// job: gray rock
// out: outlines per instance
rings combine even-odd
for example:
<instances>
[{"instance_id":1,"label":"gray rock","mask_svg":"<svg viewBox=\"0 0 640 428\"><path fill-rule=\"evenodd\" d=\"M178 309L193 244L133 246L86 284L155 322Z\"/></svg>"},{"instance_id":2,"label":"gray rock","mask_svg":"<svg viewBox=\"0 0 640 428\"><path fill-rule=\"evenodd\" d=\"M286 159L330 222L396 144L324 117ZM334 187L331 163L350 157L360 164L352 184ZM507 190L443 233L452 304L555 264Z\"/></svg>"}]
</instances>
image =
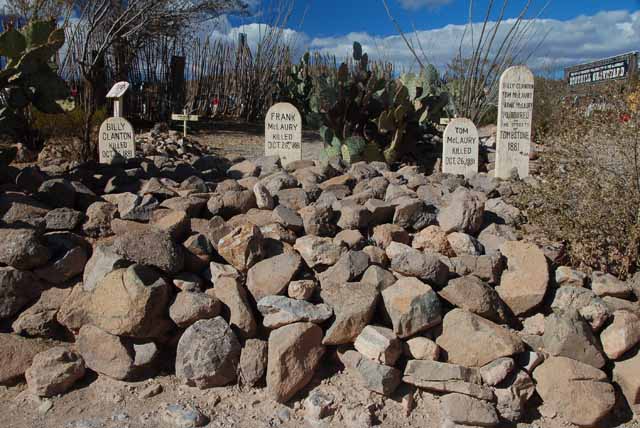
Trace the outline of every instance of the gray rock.
<instances>
[{"instance_id":1,"label":"gray rock","mask_svg":"<svg viewBox=\"0 0 640 428\"><path fill-rule=\"evenodd\" d=\"M206 294L212 294L224 304L229 309L230 315L230 324L238 333L242 338L251 338L256 335L257 325L253 312L253 310L248 298L246 288L243 287L236 276L222 276L215 280L213 289L207 290Z\"/></svg>"},{"instance_id":2,"label":"gray rock","mask_svg":"<svg viewBox=\"0 0 640 428\"><path fill-rule=\"evenodd\" d=\"M173 428L192 428L205 426L210 420L198 410L192 407L188 407L180 404L166 404L161 409L160 413L162 421Z\"/></svg>"},{"instance_id":3,"label":"gray rock","mask_svg":"<svg viewBox=\"0 0 640 428\"><path fill-rule=\"evenodd\" d=\"M453 305L471 312L498 323L506 322L507 318L504 304L494 289L474 275L470 275L450 280L447 286L441 290L438 294L443 298Z\"/></svg>"},{"instance_id":4,"label":"gray rock","mask_svg":"<svg viewBox=\"0 0 640 428\"><path fill-rule=\"evenodd\" d=\"M332 266L317 276L322 288L329 288L335 286L340 286L348 282L353 281L360 277L369 266L369 256L365 253L361 251L349 251L342 255L335 265Z\"/></svg>"},{"instance_id":5,"label":"gray rock","mask_svg":"<svg viewBox=\"0 0 640 428\"><path fill-rule=\"evenodd\" d=\"M286 253L260 261L250 268L247 275L247 287L256 301L258 301L267 296L283 294L286 290L288 285L293 279L301 266L302 260L300 256L295 253Z\"/></svg>"},{"instance_id":6,"label":"gray rock","mask_svg":"<svg viewBox=\"0 0 640 428\"><path fill-rule=\"evenodd\" d=\"M0 267L0 319L5 319L10 318L16 315L31 302L37 299L42 290L43 286L37 277L30 272L17 270L11 267Z\"/></svg>"},{"instance_id":7,"label":"gray rock","mask_svg":"<svg viewBox=\"0 0 640 428\"><path fill-rule=\"evenodd\" d=\"M145 265L152 266L169 273L177 273L181 271L184 265L184 254L180 247L174 242L169 233L146 230L141 231L133 231L128 234L118 236L115 240L113 246L113 251L130 261Z\"/></svg>"},{"instance_id":8,"label":"gray rock","mask_svg":"<svg viewBox=\"0 0 640 428\"><path fill-rule=\"evenodd\" d=\"M570 358L590 365L597 368L602 368L606 362L597 339L593 334L590 327L576 311L566 311L562 313L554 313L546 317L545 322L545 327L543 339L545 352L555 356L561 356Z\"/></svg>"},{"instance_id":9,"label":"gray rock","mask_svg":"<svg viewBox=\"0 0 640 428\"><path fill-rule=\"evenodd\" d=\"M396 389L400 384L402 380L402 373L396 368L377 363L367 358L361 358L356 367L362 385L367 389L386 396L391 396Z\"/></svg>"},{"instance_id":10,"label":"gray rock","mask_svg":"<svg viewBox=\"0 0 640 428\"><path fill-rule=\"evenodd\" d=\"M37 302L26 310L22 312L16 320L12 323L12 328L15 333L32 337L53 338L62 334L62 327L58 322L56 318L58 312L64 301L72 290L57 288L51 288L44 291Z\"/></svg>"},{"instance_id":11,"label":"gray rock","mask_svg":"<svg viewBox=\"0 0 640 428\"><path fill-rule=\"evenodd\" d=\"M264 377L267 369L268 345L266 341L255 339L250 339L245 342L244 348L242 348L239 366L238 378L242 385L250 386L252 387L257 385Z\"/></svg>"},{"instance_id":12,"label":"gray rock","mask_svg":"<svg viewBox=\"0 0 640 428\"><path fill-rule=\"evenodd\" d=\"M498 425L500 421L495 408L491 403L462 394L454 393L443 396L440 402L444 417L457 424L489 427Z\"/></svg>"},{"instance_id":13,"label":"gray rock","mask_svg":"<svg viewBox=\"0 0 640 428\"><path fill-rule=\"evenodd\" d=\"M308 235L297 239L294 248L302 256L308 267L313 268L320 266L333 266L347 250L346 248L335 244L331 238L325 238Z\"/></svg>"},{"instance_id":14,"label":"gray rock","mask_svg":"<svg viewBox=\"0 0 640 428\"><path fill-rule=\"evenodd\" d=\"M434 285L442 286L447 282L449 272L447 266L441 262L440 258L436 254L425 253L400 243L393 242L388 246L386 251L387 255L391 261L391 270L406 276L412 276Z\"/></svg>"},{"instance_id":15,"label":"gray rock","mask_svg":"<svg viewBox=\"0 0 640 428\"><path fill-rule=\"evenodd\" d=\"M88 256L86 250L81 246L76 246L63 254L61 257L44 266L37 269L33 272L40 278L52 284L61 285L67 281L82 273L87 262Z\"/></svg>"},{"instance_id":16,"label":"gray rock","mask_svg":"<svg viewBox=\"0 0 640 428\"><path fill-rule=\"evenodd\" d=\"M478 232L482 224L484 212L484 201L481 194L460 187L448 197L445 204L441 209L438 215L438 223L445 233L456 232L461 232L474 234Z\"/></svg>"},{"instance_id":17,"label":"gray rock","mask_svg":"<svg viewBox=\"0 0 640 428\"><path fill-rule=\"evenodd\" d=\"M93 254L86 264L83 275L83 286L86 291L91 291L95 289L97 285L106 275L114 270L128 267L131 263L115 252L112 247L105 244L97 244L93 250Z\"/></svg>"},{"instance_id":18,"label":"gray rock","mask_svg":"<svg viewBox=\"0 0 640 428\"><path fill-rule=\"evenodd\" d=\"M159 206L158 200L154 197L150 195L146 195L142 197L131 193L124 193L118 199L118 209L121 219L139 221L146 221L150 220L152 212Z\"/></svg>"},{"instance_id":19,"label":"gray rock","mask_svg":"<svg viewBox=\"0 0 640 428\"><path fill-rule=\"evenodd\" d=\"M213 319L197 321L186 330L178 343L176 357L176 376L188 385L203 389L218 386L223 386L235 381L241 350L240 344L229 326L221 316Z\"/></svg>"},{"instance_id":20,"label":"gray rock","mask_svg":"<svg viewBox=\"0 0 640 428\"><path fill-rule=\"evenodd\" d=\"M87 324L81 328L76 339L78 350L85 362L87 367L96 372L112 378L121 380L128 379L133 375L134 371L135 352L132 343L126 339L108 333L94 326Z\"/></svg>"},{"instance_id":21,"label":"gray rock","mask_svg":"<svg viewBox=\"0 0 640 428\"><path fill-rule=\"evenodd\" d=\"M81 224L84 218L84 214L82 212L67 208L58 208L48 212L45 217L46 226L47 230L74 230Z\"/></svg>"},{"instance_id":22,"label":"gray rock","mask_svg":"<svg viewBox=\"0 0 640 428\"><path fill-rule=\"evenodd\" d=\"M298 322L309 322L319 324L327 320L332 316L333 312L330 307L325 304L314 305L303 300L296 300L281 296L270 295L265 297L258 301L258 309L264 317L263 321L263 325L268 328L277 328L286 325Z\"/></svg>"},{"instance_id":23,"label":"gray rock","mask_svg":"<svg viewBox=\"0 0 640 428\"><path fill-rule=\"evenodd\" d=\"M378 299L379 293L377 286L364 283L347 283L341 286L332 287L321 291L321 298L333 309L335 316L335 320L326 332L323 342L326 345L337 345L341 344L352 343L365 327L371 321Z\"/></svg>"},{"instance_id":24,"label":"gray rock","mask_svg":"<svg viewBox=\"0 0 640 428\"><path fill-rule=\"evenodd\" d=\"M55 347L38 354L33 358L33 362L31 366L25 373L25 377L27 382L28 390L35 395L43 397L50 397L67 392L73 385L77 381L85 376L85 367L83 359L79 354L64 347Z\"/></svg>"},{"instance_id":25,"label":"gray rock","mask_svg":"<svg viewBox=\"0 0 640 428\"><path fill-rule=\"evenodd\" d=\"M37 231L30 229L22 229L0 228L0 242L4 242L0 249L0 263L22 270L30 270L46 264L49 259L50 255L48 248L39 242Z\"/></svg>"},{"instance_id":26,"label":"gray rock","mask_svg":"<svg viewBox=\"0 0 640 428\"><path fill-rule=\"evenodd\" d=\"M605 302L592 291L588 289L575 287L559 287L556 292L551 308L555 311L578 311L581 316L588 322L594 331L599 331L609 318L611 314Z\"/></svg>"},{"instance_id":27,"label":"gray rock","mask_svg":"<svg viewBox=\"0 0 640 428\"><path fill-rule=\"evenodd\" d=\"M404 278L399 280L393 285L383 290L382 295L384 306L392 322L394 332L401 338L409 337L434 326L440 323L442 319L441 306L437 295L430 286L415 278Z\"/></svg>"},{"instance_id":28,"label":"gray rock","mask_svg":"<svg viewBox=\"0 0 640 428\"><path fill-rule=\"evenodd\" d=\"M169 308L169 316L179 328L185 328L200 320L213 318L219 315L221 307L220 301L204 293L200 292L183 291L178 293L174 301Z\"/></svg>"},{"instance_id":29,"label":"gray rock","mask_svg":"<svg viewBox=\"0 0 640 428\"><path fill-rule=\"evenodd\" d=\"M354 345L355 349L366 357L379 363L390 366L394 366L397 360L402 353L402 345L392 330L385 327L369 325L365 327L355 340Z\"/></svg>"}]
</instances>

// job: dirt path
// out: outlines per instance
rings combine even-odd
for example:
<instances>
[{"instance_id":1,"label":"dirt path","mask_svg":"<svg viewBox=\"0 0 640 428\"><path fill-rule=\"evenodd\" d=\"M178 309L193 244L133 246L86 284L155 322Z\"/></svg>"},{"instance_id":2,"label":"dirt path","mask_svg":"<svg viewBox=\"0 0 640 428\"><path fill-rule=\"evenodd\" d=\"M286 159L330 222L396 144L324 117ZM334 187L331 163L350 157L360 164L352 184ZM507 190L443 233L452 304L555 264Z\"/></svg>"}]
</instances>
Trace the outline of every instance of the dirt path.
<instances>
[{"instance_id":1,"label":"dirt path","mask_svg":"<svg viewBox=\"0 0 640 428\"><path fill-rule=\"evenodd\" d=\"M259 124L254 124L238 122L212 122L207 128L196 131L191 137L203 145L215 148L216 155L232 158L240 156L246 158L254 158L264 155L264 126ZM302 155L303 159L309 159L314 160L319 159L319 155L322 148L322 144L319 134L314 131L303 131L303 151Z\"/></svg>"}]
</instances>

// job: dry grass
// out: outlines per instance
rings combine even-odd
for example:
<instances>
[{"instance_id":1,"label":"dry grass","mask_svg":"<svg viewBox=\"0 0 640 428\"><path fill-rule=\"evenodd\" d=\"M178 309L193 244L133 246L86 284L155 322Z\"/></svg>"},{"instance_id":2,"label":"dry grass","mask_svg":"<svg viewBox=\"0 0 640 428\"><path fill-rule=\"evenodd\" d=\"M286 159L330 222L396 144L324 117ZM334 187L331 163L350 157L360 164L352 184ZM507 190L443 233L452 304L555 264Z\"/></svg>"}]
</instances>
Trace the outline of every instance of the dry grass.
<instances>
[{"instance_id":1,"label":"dry grass","mask_svg":"<svg viewBox=\"0 0 640 428\"><path fill-rule=\"evenodd\" d=\"M574 94L566 97L549 114L549 121L539 128L538 141L543 144L541 182L538 187L524 191L518 203L527 210L530 221L541 226L552 238L566 242L573 263L582 267L606 271L624 277L637 270L640 230L640 119L636 101L639 97L640 84L612 84L595 88L589 96L578 97ZM585 114L593 100L606 103L606 109Z\"/></svg>"}]
</instances>

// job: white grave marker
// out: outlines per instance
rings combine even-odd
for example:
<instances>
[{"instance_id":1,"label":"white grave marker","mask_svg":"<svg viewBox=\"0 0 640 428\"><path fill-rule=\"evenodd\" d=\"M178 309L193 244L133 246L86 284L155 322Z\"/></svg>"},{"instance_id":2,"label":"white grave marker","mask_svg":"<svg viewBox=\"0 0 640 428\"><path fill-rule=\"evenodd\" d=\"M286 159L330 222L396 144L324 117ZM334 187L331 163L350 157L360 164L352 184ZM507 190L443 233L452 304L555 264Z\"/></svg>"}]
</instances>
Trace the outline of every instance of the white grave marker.
<instances>
[{"instance_id":1,"label":"white grave marker","mask_svg":"<svg viewBox=\"0 0 640 428\"><path fill-rule=\"evenodd\" d=\"M134 131L132 126L126 119L119 117L112 117L103 122L99 131L99 162L105 164L110 164L120 162L135 157L135 148Z\"/></svg>"},{"instance_id":2,"label":"white grave marker","mask_svg":"<svg viewBox=\"0 0 640 428\"><path fill-rule=\"evenodd\" d=\"M265 155L269 156L274 155L279 155L283 166L293 161L301 160L302 156L302 123L301 116L296 107L288 103L278 103L271 107L267 113L265 120Z\"/></svg>"},{"instance_id":3,"label":"white grave marker","mask_svg":"<svg viewBox=\"0 0 640 428\"><path fill-rule=\"evenodd\" d=\"M123 114L123 97L130 85L129 82L123 81L116 83L111 89L106 96L107 99L114 99L113 112L113 117L121 117Z\"/></svg>"},{"instance_id":4,"label":"white grave marker","mask_svg":"<svg viewBox=\"0 0 640 428\"><path fill-rule=\"evenodd\" d=\"M195 115L191 115L187 114L187 109L183 110L183 114L172 114L171 119L175 121L182 121L183 123L183 137L187 138L187 125L189 121L199 121L199 116Z\"/></svg>"},{"instance_id":5,"label":"white grave marker","mask_svg":"<svg viewBox=\"0 0 640 428\"><path fill-rule=\"evenodd\" d=\"M107 98L114 100L113 112L114 117L109 118L102 123L99 132L99 162L106 164L118 163L131 158L135 157L135 143L133 127L127 120L121 117L123 112L123 97L130 85L126 80L115 84L107 94Z\"/></svg>"},{"instance_id":6,"label":"white grave marker","mask_svg":"<svg viewBox=\"0 0 640 428\"><path fill-rule=\"evenodd\" d=\"M478 172L479 158L479 138L477 129L471 120L464 118L456 118L451 120L444 131L443 140L442 172L452 174L470 176Z\"/></svg>"},{"instance_id":7,"label":"white grave marker","mask_svg":"<svg viewBox=\"0 0 640 428\"><path fill-rule=\"evenodd\" d=\"M507 69L500 78L499 94L496 161L495 173L496 177L507 179L511 176L512 169L516 168L521 179L529 176L529 156L531 141L534 85L534 78L532 73L526 66L515 66Z\"/></svg>"}]
</instances>

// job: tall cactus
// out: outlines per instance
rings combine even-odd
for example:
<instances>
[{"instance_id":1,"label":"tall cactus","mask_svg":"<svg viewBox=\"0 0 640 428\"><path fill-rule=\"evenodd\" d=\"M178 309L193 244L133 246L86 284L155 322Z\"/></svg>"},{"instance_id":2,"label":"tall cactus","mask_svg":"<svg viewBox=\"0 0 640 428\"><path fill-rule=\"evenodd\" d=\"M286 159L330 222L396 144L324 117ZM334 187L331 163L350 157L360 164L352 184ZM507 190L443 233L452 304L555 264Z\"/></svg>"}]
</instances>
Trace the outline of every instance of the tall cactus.
<instances>
[{"instance_id":1,"label":"tall cactus","mask_svg":"<svg viewBox=\"0 0 640 428\"><path fill-rule=\"evenodd\" d=\"M4 95L4 103L0 108L0 131L14 132L24 130L26 126L25 110L32 106L44 113L56 114L74 109L73 101L68 100L69 91L65 82L56 72L52 59L65 42L65 34L63 29L57 28L54 21L33 21L19 31L10 27L0 35L0 56L6 57L8 61L4 69L0 70L0 90Z\"/></svg>"}]
</instances>

